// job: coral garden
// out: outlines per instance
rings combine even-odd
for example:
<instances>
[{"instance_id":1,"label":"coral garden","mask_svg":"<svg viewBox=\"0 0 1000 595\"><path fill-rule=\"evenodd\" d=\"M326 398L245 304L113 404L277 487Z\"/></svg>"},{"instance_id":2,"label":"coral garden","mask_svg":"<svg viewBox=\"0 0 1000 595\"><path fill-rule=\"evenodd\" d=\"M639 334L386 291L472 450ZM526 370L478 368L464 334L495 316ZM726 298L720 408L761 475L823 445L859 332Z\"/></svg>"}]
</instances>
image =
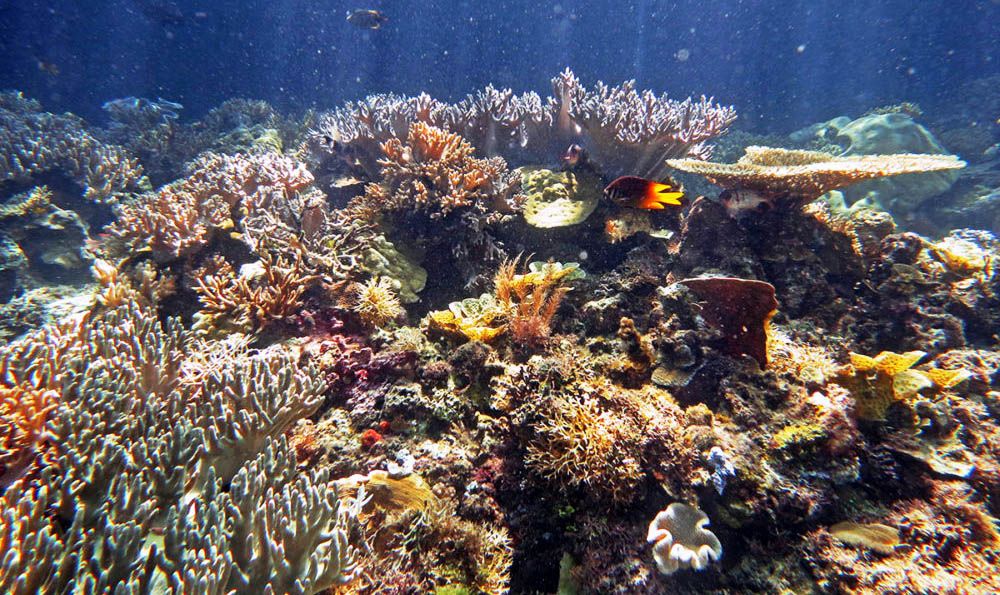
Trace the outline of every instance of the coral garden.
<instances>
[{"instance_id":1,"label":"coral garden","mask_svg":"<svg viewBox=\"0 0 1000 595\"><path fill-rule=\"evenodd\" d=\"M585 87L569 70L553 78L550 96L487 87L451 105L427 96L376 95L326 113L285 116L261 102L232 99L195 122L182 123L176 103L128 98L104 105L111 122L103 129L9 91L0 97L0 467L0 593L276 593L984 593L1000 591L1000 363L1000 241L989 231L952 228L995 203L996 164L948 155L948 122L925 128L917 111L898 106L825 122L782 138L731 132L736 110L706 98L679 101L625 84ZM629 210L601 197L603 187L622 174L661 178L670 172L688 186L684 205L659 211ZM949 214L933 225L927 210Z\"/></svg>"}]
</instances>

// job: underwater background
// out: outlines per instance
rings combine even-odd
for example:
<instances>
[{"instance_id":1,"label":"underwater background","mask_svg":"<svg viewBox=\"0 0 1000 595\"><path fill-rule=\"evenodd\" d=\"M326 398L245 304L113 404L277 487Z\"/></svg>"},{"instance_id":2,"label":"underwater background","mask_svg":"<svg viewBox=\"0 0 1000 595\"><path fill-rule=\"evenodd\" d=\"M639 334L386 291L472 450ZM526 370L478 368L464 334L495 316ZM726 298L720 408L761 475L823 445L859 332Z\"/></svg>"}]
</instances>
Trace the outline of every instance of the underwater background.
<instances>
[{"instance_id":1,"label":"underwater background","mask_svg":"<svg viewBox=\"0 0 1000 595\"><path fill-rule=\"evenodd\" d=\"M653 593L1000 593L1000 537L1000 1L448 2L118 0L105 2L0 0L0 593L602 594Z\"/></svg>"}]
</instances>

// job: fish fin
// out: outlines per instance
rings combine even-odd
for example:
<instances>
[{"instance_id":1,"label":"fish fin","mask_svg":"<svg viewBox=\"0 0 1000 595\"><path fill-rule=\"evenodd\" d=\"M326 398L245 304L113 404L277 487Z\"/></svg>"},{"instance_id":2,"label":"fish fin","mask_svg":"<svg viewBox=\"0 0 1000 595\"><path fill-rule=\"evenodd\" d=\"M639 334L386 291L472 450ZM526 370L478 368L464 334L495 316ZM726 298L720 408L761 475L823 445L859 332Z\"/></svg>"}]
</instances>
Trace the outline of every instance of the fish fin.
<instances>
[{"instance_id":1,"label":"fish fin","mask_svg":"<svg viewBox=\"0 0 1000 595\"><path fill-rule=\"evenodd\" d=\"M682 206L681 199L685 193L675 190L670 184L655 183L654 181L643 199L638 204L639 208L654 210L660 210L664 209L666 205L675 206Z\"/></svg>"}]
</instances>

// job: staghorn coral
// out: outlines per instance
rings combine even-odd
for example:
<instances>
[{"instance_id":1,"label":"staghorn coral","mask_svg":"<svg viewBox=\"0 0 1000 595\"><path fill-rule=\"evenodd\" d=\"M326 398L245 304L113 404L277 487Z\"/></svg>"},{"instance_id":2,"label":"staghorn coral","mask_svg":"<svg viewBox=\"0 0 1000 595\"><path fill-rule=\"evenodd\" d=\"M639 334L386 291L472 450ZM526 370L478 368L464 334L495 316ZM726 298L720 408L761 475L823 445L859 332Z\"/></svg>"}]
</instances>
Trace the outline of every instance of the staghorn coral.
<instances>
[{"instance_id":1,"label":"staghorn coral","mask_svg":"<svg viewBox=\"0 0 1000 595\"><path fill-rule=\"evenodd\" d=\"M607 495L613 503L627 503L634 499L637 486L642 476L641 461L633 455L640 450L638 444L641 431L634 420L623 419L618 412L603 406L594 395L576 397L569 395L563 398L557 397L548 402L550 409L545 417L533 426L534 435L527 446L524 460L527 467L563 490L582 489L597 496Z\"/></svg>"},{"instance_id":2,"label":"staghorn coral","mask_svg":"<svg viewBox=\"0 0 1000 595\"><path fill-rule=\"evenodd\" d=\"M37 102L26 101L17 93L18 100L6 100L0 108L0 151L5 157L0 163L0 180L26 183L49 171L57 171L69 177L82 187L86 198L99 202L115 202L121 195L143 189L148 183L138 162L119 146L103 144L90 132L83 120L69 114L59 115L43 112Z\"/></svg>"},{"instance_id":3,"label":"staghorn coral","mask_svg":"<svg viewBox=\"0 0 1000 595\"><path fill-rule=\"evenodd\" d=\"M637 92L634 80L614 87L598 82L593 90L585 89L569 69L553 79L553 88L557 99L549 104L558 107L557 121L565 114L584 137L584 143L603 172L612 177L625 172L646 177L661 177L665 169L664 160L680 158L707 159L711 154L710 140L725 132L736 118L735 108L721 106L702 96L699 101L691 98L682 101L672 100L665 95L657 96L651 91Z\"/></svg>"},{"instance_id":4,"label":"staghorn coral","mask_svg":"<svg viewBox=\"0 0 1000 595\"><path fill-rule=\"evenodd\" d=\"M383 213L421 211L434 220L446 217L456 210L470 207L491 221L490 213L510 213L518 210L523 197L516 191L519 185L515 175L508 171L504 160L500 158L478 159L473 157L473 146L456 134L418 122L410 126L405 145L397 139L390 139L381 146L385 157L381 161L381 183L367 186L365 197L353 201L351 207L361 213Z\"/></svg>"},{"instance_id":5,"label":"staghorn coral","mask_svg":"<svg viewBox=\"0 0 1000 595\"><path fill-rule=\"evenodd\" d=\"M734 192L754 192L766 201L790 198L796 203L809 202L829 191L869 179L911 173L958 169L966 165L955 156L945 155L904 154L845 156L838 157L828 153L755 146L745 148L745 155L732 165L689 159L671 159L666 163L672 168L705 176L712 183Z\"/></svg>"},{"instance_id":6,"label":"staghorn coral","mask_svg":"<svg viewBox=\"0 0 1000 595\"><path fill-rule=\"evenodd\" d=\"M141 591L216 592L264 588L280 593L314 593L352 579L357 552L349 542L364 495L345 500L324 472L297 473L293 455L280 434L320 405L323 388L313 368L299 369L294 357L276 350L233 356L221 370L186 380L183 363L188 337L173 319L163 326L152 312L130 302L60 329L50 329L4 349L4 385L6 390L48 388L55 393L46 434L51 446L35 463L37 472L20 478L2 494L0 590L11 593L68 592L85 587L102 592L123 586Z\"/></svg>"},{"instance_id":7,"label":"staghorn coral","mask_svg":"<svg viewBox=\"0 0 1000 595\"><path fill-rule=\"evenodd\" d=\"M216 256L194 274L194 289L198 293L201 307L196 315L195 328L202 331L227 330L248 333L260 333L272 325L287 319L300 311L303 304L303 295L317 277L306 273L303 269L301 254L293 262L282 259L273 260L266 251L259 262L259 266L248 265L243 267L238 275L231 265L220 257Z\"/></svg>"},{"instance_id":8,"label":"staghorn coral","mask_svg":"<svg viewBox=\"0 0 1000 595\"><path fill-rule=\"evenodd\" d=\"M120 206L117 220L106 228L102 249L111 257L124 257L137 252L149 250L157 261L165 262L189 256L207 245L215 233L231 229L245 216L275 207L312 182L312 177L301 165L290 159L271 153L250 156L244 155L229 156L211 153L203 155L190 166L188 177L152 193L144 194ZM258 248L257 236L250 234L247 239L253 250Z\"/></svg>"},{"instance_id":9,"label":"staghorn coral","mask_svg":"<svg viewBox=\"0 0 1000 595\"><path fill-rule=\"evenodd\" d=\"M404 140L414 122L445 129L463 136L487 155L499 155L518 165L554 163L570 143L578 141L588 149L604 174L613 177L626 173L654 176L663 169L663 159L691 156L706 159L710 153L709 141L724 132L735 119L735 109L714 104L711 99L677 101L650 91L637 92L634 80L615 87L600 82L590 91L568 69L552 79L553 96L543 98L532 92L517 95L508 89L502 90L489 86L456 104L443 103L425 94L410 98L393 95L376 95L322 116L305 144L317 172L335 171L341 166L372 181L378 178L379 146L392 139Z\"/></svg>"}]
</instances>

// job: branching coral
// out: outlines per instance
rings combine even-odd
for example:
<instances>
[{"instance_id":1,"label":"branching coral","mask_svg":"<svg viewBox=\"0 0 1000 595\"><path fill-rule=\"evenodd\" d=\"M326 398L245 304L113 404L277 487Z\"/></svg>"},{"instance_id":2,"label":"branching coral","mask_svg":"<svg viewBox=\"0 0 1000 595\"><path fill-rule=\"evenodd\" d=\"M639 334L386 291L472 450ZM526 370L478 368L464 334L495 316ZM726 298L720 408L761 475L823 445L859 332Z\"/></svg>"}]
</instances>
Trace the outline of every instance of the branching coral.
<instances>
[{"instance_id":1,"label":"branching coral","mask_svg":"<svg viewBox=\"0 0 1000 595\"><path fill-rule=\"evenodd\" d=\"M471 208L491 220L497 216L518 210L523 196L517 193L519 178L507 170L506 163L502 158L478 159L473 156L474 147L456 134L418 122L410 126L405 145L398 139L389 139L381 146L385 157L379 161L381 168L381 183L369 185L363 198L355 200L352 207L362 213L394 213L416 211L423 212L433 219L445 218L457 209Z\"/></svg>"},{"instance_id":2,"label":"branching coral","mask_svg":"<svg viewBox=\"0 0 1000 595\"><path fill-rule=\"evenodd\" d=\"M234 356L221 370L185 381L184 352L190 339L173 320L162 326L154 314L131 302L80 322L47 340L42 335L5 348L3 382L6 390L51 387L53 404L46 432L50 445L35 474L20 478L2 495L0 590L13 593L66 592L86 587L104 592L125 584L134 589L186 591L196 585L202 593L262 588L283 593L312 593L352 579L357 553L349 542L362 497L344 500L323 472L298 474L290 448L280 437L295 421L318 408L324 388L312 368L298 369L293 356L274 351ZM29 362L17 356L29 352L37 356Z\"/></svg>"},{"instance_id":3,"label":"branching coral","mask_svg":"<svg viewBox=\"0 0 1000 595\"><path fill-rule=\"evenodd\" d=\"M636 92L634 80L614 88L599 82L593 90L585 89L569 69L552 79L553 97L543 98L531 92L520 95L490 86L455 104L445 104L426 95L410 98L388 95L373 96L323 116L307 143L319 169L328 169L340 160L357 173L376 180L379 145L391 139L403 140L412 124L422 123L459 133L487 155L500 155L517 164L541 164L553 162L572 142L579 141L589 149L605 173L612 177L626 172L655 176L663 167L663 159L690 156L703 159L709 155L708 141L724 132L736 117L733 108L716 105L709 99L677 101L650 92Z\"/></svg>"},{"instance_id":4,"label":"branching coral","mask_svg":"<svg viewBox=\"0 0 1000 595\"><path fill-rule=\"evenodd\" d=\"M37 103L21 100L4 100L0 106L0 151L5 157L0 163L0 179L27 182L45 171L58 171L68 176L83 187L85 196L91 200L114 202L120 194L142 189L148 183L137 160L120 147L103 144L89 132L84 121L72 115L57 115L41 111Z\"/></svg>"},{"instance_id":5,"label":"branching coral","mask_svg":"<svg viewBox=\"0 0 1000 595\"><path fill-rule=\"evenodd\" d=\"M303 271L301 256L290 262L282 259L273 260L266 251L261 259L259 268L244 268L238 276L230 264L220 257L215 257L195 274L195 289L203 306L196 315L196 328L205 331L216 329L226 329L244 332L261 332L273 323L282 321L301 310L303 294L317 278Z\"/></svg>"},{"instance_id":6,"label":"branching coral","mask_svg":"<svg viewBox=\"0 0 1000 595\"><path fill-rule=\"evenodd\" d=\"M564 113L583 133L593 157L606 173L627 173L649 177L659 177L665 169L664 160L678 158L707 159L712 152L708 141L723 133L736 118L734 108L721 106L704 97L679 101L649 91L637 92L634 80L614 87L598 82L593 91L586 90L571 71L567 70L552 80L557 100L549 105L558 105L560 116Z\"/></svg>"},{"instance_id":7,"label":"branching coral","mask_svg":"<svg viewBox=\"0 0 1000 595\"><path fill-rule=\"evenodd\" d=\"M254 156L205 154L191 166L189 176L181 181L164 187L154 193L141 195L131 202L121 205L117 220L106 229L105 249L113 256L125 256L138 251L149 250L158 261L167 261L191 255L207 244L216 231L231 229L245 215L272 208L312 182L312 177L304 168L292 160L272 153Z\"/></svg>"}]
</instances>

